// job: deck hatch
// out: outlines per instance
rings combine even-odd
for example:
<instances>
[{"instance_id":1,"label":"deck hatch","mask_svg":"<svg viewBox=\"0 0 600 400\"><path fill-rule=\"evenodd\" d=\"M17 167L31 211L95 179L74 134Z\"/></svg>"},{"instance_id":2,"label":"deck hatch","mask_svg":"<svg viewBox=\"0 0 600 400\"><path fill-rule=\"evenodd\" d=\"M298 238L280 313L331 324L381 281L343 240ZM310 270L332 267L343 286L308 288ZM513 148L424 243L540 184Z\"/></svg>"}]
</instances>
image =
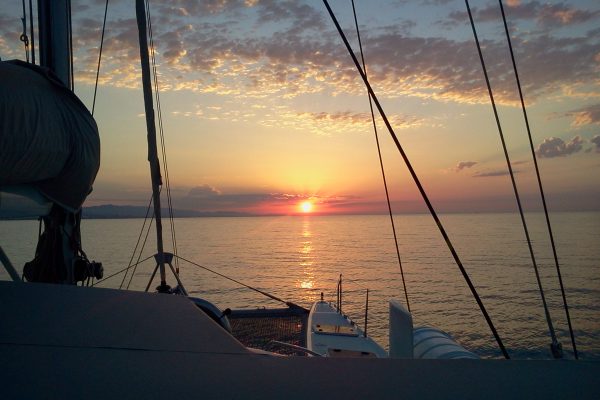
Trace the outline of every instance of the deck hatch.
<instances>
[{"instance_id":1,"label":"deck hatch","mask_svg":"<svg viewBox=\"0 0 600 400\"><path fill-rule=\"evenodd\" d=\"M320 334L328 335L347 336L354 336L354 337L358 336L358 332L354 326L341 325L321 324L313 324L313 332Z\"/></svg>"}]
</instances>

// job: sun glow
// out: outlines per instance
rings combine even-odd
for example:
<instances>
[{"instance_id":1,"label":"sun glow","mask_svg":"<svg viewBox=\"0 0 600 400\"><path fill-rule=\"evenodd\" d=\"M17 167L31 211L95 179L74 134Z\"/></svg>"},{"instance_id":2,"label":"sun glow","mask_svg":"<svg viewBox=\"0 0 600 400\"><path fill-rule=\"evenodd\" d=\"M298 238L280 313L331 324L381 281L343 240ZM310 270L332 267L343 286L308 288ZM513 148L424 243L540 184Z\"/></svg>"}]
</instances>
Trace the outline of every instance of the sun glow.
<instances>
[{"instance_id":1,"label":"sun glow","mask_svg":"<svg viewBox=\"0 0 600 400\"><path fill-rule=\"evenodd\" d=\"M304 213L309 213L313 210L313 206L312 202L308 201L303 201L305 202L300 203L300 210Z\"/></svg>"}]
</instances>

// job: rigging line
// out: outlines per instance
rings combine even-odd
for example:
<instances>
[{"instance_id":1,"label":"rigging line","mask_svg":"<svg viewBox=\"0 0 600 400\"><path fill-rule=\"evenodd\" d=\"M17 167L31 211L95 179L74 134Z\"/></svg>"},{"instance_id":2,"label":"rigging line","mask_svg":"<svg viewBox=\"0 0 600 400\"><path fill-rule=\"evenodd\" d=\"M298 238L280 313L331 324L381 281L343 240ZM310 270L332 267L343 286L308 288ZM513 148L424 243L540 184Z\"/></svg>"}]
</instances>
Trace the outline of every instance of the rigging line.
<instances>
[{"instance_id":1,"label":"rigging line","mask_svg":"<svg viewBox=\"0 0 600 400\"><path fill-rule=\"evenodd\" d=\"M367 91L371 116L379 160L384 186L388 209L394 240L397 258L401 274L402 281L407 307L408 311L411 312L410 306L400 253L396 230L391 205L389 193L381 151L378 132L374 112L371 96L367 89ZM355 6L354 0L351 0L356 30L359 46L363 69L366 77L368 77L360 33Z\"/></svg>"},{"instance_id":2,"label":"rigging line","mask_svg":"<svg viewBox=\"0 0 600 400\"><path fill-rule=\"evenodd\" d=\"M364 284L360 282L356 279L350 278L348 277L348 273L344 273L343 277L343 281L346 282L350 282L359 287L360 289L369 290L369 288ZM374 291L376 290L371 290Z\"/></svg>"},{"instance_id":3,"label":"rigging line","mask_svg":"<svg viewBox=\"0 0 600 400\"><path fill-rule=\"evenodd\" d=\"M157 107L157 111L159 130L161 141L161 147L166 186L167 190L167 200L169 212L169 218L171 230L171 236L173 247L173 252L176 256L178 252L175 230L175 227L170 186L170 181L166 151L166 147L165 143L161 104L160 99L160 91L157 72L155 54L155 48L154 44L149 1L146 1L146 11L148 23L148 32L150 44L150 50L155 90L155 95ZM179 261L175 257L176 272L179 273Z\"/></svg>"},{"instance_id":4,"label":"rigging line","mask_svg":"<svg viewBox=\"0 0 600 400\"><path fill-rule=\"evenodd\" d=\"M131 268L135 267L139 264L143 263L150 259L154 257L154 255L152 255L140 261L133 265L130 265L106 277L102 279L92 283L91 286L94 286L111 278L121 273L126 272Z\"/></svg>"},{"instance_id":5,"label":"rigging line","mask_svg":"<svg viewBox=\"0 0 600 400\"><path fill-rule=\"evenodd\" d=\"M535 169L547 226L560 287L571 340L575 359L578 359L578 354L567 301L559 264L555 243L548 212L546 200L533 143L532 136L521 85L509 31L503 5L502 0L499 0L499 3L508 44L514 71L526 128Z\"/></svg>"},{"instance_id":6,"label":"rigging line","mask_svg":"<svg viewBox=\"0 0 600 400\"><path fill-rule=\"evenodd\" d=\"M465 1L468 13L484 75L498 130L511 179L513 189L518 207L532 262L541 297L548 326L552 340L551 348L554 358L560 358L560 344L558 343L546 301L542 285L526 222L512 167L509 155L507 149L503 132L501 126L498 113L486 68L475 26L468 0Z\"/></svg>"},{"instance_id":7,"label":"rigging line","mask_svg":"<svg viewBox=\"0 0 600 400\"><path fill-rule=\"evenodd\" d=\"M35 36L34 32L33 15L33 11L32 0L29 0L29 10L30 24L31 48L30 46L32 64L34 65L36 64L35 57Z\"/></svg>"},{"instance_id":8,"label":"rigging line","mask_svg":"<svg viewBox=\"0 0 600 400\"><path fill-rule=\"evenodd\" d=\"M106 23L109 0L106 0L105 5L104 15L102 28L101 39L99 50L97 69L95 83L93 99L92 110L92 117L94 114L97 92L101 62L105 32Z\"/></svg>"},{"instance_id":9,"label":"rigging line","mask_svg":"<svg viewBox=\"0 0 600 400\"><path fill-rule=\"evenodd\" d=\"M167 199L169 214L169 219L171 231L171 237L173 248L173 253L177 255L177 246L171 194L170 185L170 179L168 169L168 163L166 153L166 148L164 136L164 130L162 116L162 109L160 99L160 90L158 80L158 76L155 58L155 50L150 16L149 3L147 3L147 15L150 43L150 50L153 73L153 77L157 107L159 130L161 141L161 147L164 170L166 189L167 187ZM179 263L178 259L175 259L176 269L176 274L179 274Z\"/></svg>"},{"instance_id":10,"label":"rigging line","mask_svg":"<svg viewBox=\"0 0 600 400\"><path fill-rule=\"evenodd\" d=\"M412 177L428 209L447 245L462 275L477 303L503 355L506 359L510 358L500 338L486 309L451 242L424 189L394 131L379 101L357 59L340 25L327 0L323 0L328 12L338 31L349 53L379 112L390 134Z\"/></svg>"},{"instance_id":11,"label":"rigging line","mask_svg":"<svg viewBox=\"0 0 600 400\"><path fill-rule=\"evenodd\" d=\"M146 214L144 218L143 224L140 230L137 241L131 256L129 263L129 265L132 265L133 259L134 258L141 239L148 217L152 202L152 195L151 195L146 212ZM123 286L127 276L127 272L123 277L122 281L119 287L120 290Z\"/></svg>"},{"instance_id":12,"label":"rigging line","mask_svg":"<svg viewBox=\"0 0 600 400\"><path fill-rule=\"evenodd\" d=\"M242 286L257 292L267 297L272 299L283 303L289 306L291 303L281 299L273 295L248 285L237 280L215 271L209 268L189 260L183 257L179 256L174 256L195 266L210 272L214 274L229 280Z\"/></svg>"},{"instance_id":13,"label":"rigging line","mask_svg":"<svg viewBox=\"0 0 600 400\"><path fill-rule=\"evenodd\" d=\"M152 221L154 220L155 215L153 214L148 225L148 229L147 229L145 237L139 252L138 255L138 261L140 259L149 235L149 234L151 230ZM137 269L137 265L139 265L139 262L136 262L136 265L130 276L128 284L126 288L128 290L132 282L132 280L135 274Z\"/></svg>"},{"instance_id":14,"label":"rigging line","mask_svg":"<svg viewBox=\"0 0 600 400\"><path fill-rule=\"evenodd\" d=\"M23 30L22 34L20 36L20 41L22 41L24 45L25 50L26 62L30 63L29 62L30 58L29 57L29 39L27 35L27 16L26 11L25 0L22 0L22 7L23 15L21 19Z\"/></svg>"}]
</instances>

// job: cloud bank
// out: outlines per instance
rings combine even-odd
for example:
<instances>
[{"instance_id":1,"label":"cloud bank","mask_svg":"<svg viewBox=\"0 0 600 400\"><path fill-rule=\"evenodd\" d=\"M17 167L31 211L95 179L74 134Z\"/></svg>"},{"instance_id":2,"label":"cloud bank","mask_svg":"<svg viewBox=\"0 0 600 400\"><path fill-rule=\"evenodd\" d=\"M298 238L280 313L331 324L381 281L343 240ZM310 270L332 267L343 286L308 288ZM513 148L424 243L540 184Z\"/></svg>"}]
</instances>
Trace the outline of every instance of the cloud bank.
<instances>
[{"instance_id":1,"label":"cloud bank","mask_svg":"<svg viewBox=\"0 0 600 400\"><path fill-rule=\"evenodd\" d=\"M153 27L158 61L161 65L161 85L164 90L185 90L245 98L263 98L267 96L281 96L289 98L318 93L336 96L341 94L364 95L364 88L339 38L322 10L298 2L256 1L219 1L197 2L180 0L155 6ZM488 101L476 51L471 39L463 40L440 36L416 36L395 25L369 26L363 30L365 54L371 81L377 93L389 97L409 96L462 103L481 103ZM547 32L538 33L519 31L514 40L525 92L529 101L565 88L576 90L597 78L600 49L599 32L591 31L579 36L556 37ZM109 21L106 35L101 83L107 85L133 87L139 86L137 30L133 16L118 15ZM599 17L597 13L562 4L550 5L534 2L509 7L513 20L534 20L542 24L567 25L590 21ZM516 98L513 76L504 41L499 39L483 39L484 51L498 102L514 102ZM77 67L79 78L92 83L95 77L100 22L87 17L75 17ZM477 10L476 15L481 22L498 18L491 6ZM464 25L467 20L461 13L450 15L450 20Z\"/></svg>"}]
</instances>

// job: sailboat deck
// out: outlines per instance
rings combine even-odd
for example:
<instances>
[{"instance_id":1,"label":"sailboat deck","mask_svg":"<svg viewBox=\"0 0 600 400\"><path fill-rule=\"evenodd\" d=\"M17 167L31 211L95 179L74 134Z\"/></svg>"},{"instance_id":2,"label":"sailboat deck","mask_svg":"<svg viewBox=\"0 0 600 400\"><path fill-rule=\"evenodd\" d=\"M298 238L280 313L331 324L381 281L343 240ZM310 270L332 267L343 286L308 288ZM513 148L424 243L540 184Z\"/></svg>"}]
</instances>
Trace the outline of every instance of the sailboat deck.
<instances>
[{"instance_id":1,"label":"sailboat deck","mask_svg":"<svg viewBox=\"0 0 600 400\"><path fill-rule=\"evenodd\" d=\"M346 359L325 357L274 357L250 352L184 297L56 285L0 282L0 342L2 398L11 399L57 398L61 399L152 398L282 398L291 399L322 398L401 398L405 399L452 398L470 399L543 398L599 399L600 393L600 362L483 360Z\"/></svg>"}]
</instances>

